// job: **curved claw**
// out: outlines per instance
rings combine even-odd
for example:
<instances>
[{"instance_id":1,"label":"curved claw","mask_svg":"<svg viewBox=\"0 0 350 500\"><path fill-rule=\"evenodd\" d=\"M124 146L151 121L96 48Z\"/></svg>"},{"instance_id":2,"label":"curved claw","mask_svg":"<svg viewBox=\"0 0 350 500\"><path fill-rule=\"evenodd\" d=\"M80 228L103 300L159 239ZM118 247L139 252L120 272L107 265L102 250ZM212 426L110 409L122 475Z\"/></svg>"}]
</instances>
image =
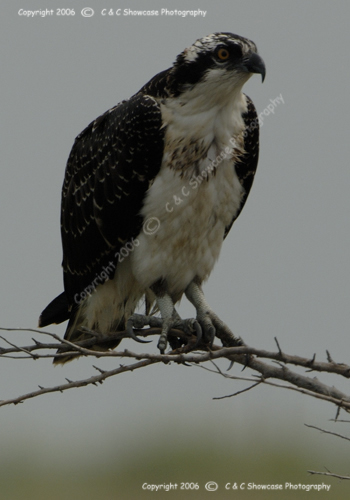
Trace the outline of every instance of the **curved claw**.
<instances>
[{"instance_id":1,"label":"curved claw","mask_svg":"<svg viewBox=\"0 0 350 500\"><path fill-rule=\"evenodd\" d=\"M215 338L216 330L214 326L210 326L208 330L209 336L209 346L212 347L213 343Z\"/></svg>"},{"instance_id":2,"label":"curved claw","mask_svg":"<svg viewBox=\"0 0 350 500\"><path fill-rule=\"evenodd\" d=\"M132 320L129 319L127 322L126 329L128 333L128 336L138 343L149 343L153 341L143 340L136 336L133 329L133 324Z\"/></svg>"},{"instance_id":3,"label":"curved claw","mask_svg":"<svg viewBox=\"0 0 350 500\"><path fill-rule=\"evenodd\" d=\"M165 352L166 347L167 343L167 333L163 331L159 338L159 340L157 346L160 352L160 354L164 354Z\"/></svg>"},{"instance_id":4,"label":"curved claw","mask_svg":"<svg viewBox=\"0 0 350 500\"><path fill-rule=\"evenodd\" d=\"M194 349L198 346L202 338L202 329L200 323L197 321L195 321L193 326L197 337L196 342L193 348Z\"/></svg>"}]
</instances>

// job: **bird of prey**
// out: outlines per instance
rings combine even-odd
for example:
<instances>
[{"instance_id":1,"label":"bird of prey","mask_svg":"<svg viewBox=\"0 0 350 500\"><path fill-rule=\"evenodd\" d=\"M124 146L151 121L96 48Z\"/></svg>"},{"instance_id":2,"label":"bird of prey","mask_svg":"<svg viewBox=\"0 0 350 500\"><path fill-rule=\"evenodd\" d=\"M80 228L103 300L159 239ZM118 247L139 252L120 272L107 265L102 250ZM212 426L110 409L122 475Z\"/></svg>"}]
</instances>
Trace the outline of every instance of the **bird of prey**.
<instances>
[{"instance_id":1,"label":"bird of prey","mask_svg":"<svg viewBox=\"0 0 350 500\"><path fill-rule=\"evenodd\" d=\"M244 206L252 185L258 162L259 142L258 117L251 99L242 92L243 85L256 72L265 78L265 66L253 41L231 33L221 32L199 39L180 54L170 68L157 74L134 95L101 115L77 136L68 159L62 191L61 228L63 251L64 292L49 304L38 319L40 327L69 320L64 339L74 342L90 337L88 330L104 335L126 330L137 340L134 329L149 325L156 312L160 313L161 334L157 345L162 354L166 349L169 331L174 327L192 331L205 342L211 343L217 330L224 325L206 302L201 285L208 278L219 255L223 241ZM182 321L174 307L184 294L196 308L196 319ZM142 299L146 305L146 316L134 313ZM72 357L56 356L54 362L63 363Z\"/></svg>"}]
</instances>

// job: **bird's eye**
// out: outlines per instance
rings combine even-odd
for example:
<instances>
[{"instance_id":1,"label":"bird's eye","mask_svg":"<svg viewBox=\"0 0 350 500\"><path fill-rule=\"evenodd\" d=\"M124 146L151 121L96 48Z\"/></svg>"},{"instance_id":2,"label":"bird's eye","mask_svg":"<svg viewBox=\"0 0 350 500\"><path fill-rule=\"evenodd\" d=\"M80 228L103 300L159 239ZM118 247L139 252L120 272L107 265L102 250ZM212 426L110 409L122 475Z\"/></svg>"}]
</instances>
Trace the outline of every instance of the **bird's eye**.
<instances>
[{"instance_id":1,"label":"bird's eye","mask_svg":"<svg viewBox=\"0 0 350 500\"><path fill-rule=\"evenodd\" d=\"M217 56L219 60L224 61L228 59L230 55L229 51L225 48L219 48L217 52Z\"/></svg>"}]
</instances>

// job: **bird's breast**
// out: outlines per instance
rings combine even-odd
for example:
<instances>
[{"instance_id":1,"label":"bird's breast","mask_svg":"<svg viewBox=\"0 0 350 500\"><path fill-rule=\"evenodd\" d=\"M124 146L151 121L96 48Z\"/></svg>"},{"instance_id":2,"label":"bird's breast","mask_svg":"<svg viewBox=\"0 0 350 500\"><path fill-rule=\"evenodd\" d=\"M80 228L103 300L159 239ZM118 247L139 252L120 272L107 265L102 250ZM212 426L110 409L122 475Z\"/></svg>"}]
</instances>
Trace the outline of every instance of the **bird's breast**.
<instances>
[{"instance_id":1,"label":"bird's breast","mask_svg":"<svg viewBox=\"0 0 350 500\"><path fill-rule=\"evenodd\" d=\"M141 213L144 219L143 228L138 237L139 243L131 256L131 264L133 273L142 286L148 287L160 279L166 279L170 293L174 296L181 295L194 277L198 276L203 280L208 277L219 255L224 235L225 227L228 226L239 209L242 197L242 188L235 171L232 155L219 152L215 148L211 148L193 171L190 177L181 176L181 171L169 167L168 163L164 160L161 170L147 193Z\"/></svg>"}]
</instances>

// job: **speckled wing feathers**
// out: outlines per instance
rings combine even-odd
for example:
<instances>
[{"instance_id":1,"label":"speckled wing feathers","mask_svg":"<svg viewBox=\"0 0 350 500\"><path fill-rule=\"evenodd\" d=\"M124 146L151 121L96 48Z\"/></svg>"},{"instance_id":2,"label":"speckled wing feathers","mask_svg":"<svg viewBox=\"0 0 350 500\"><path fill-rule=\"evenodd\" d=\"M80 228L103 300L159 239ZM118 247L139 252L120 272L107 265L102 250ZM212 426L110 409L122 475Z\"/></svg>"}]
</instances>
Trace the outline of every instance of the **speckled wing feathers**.
<instances>
[{"instance_id":1,"label":"speckled wing feathers","mask_svg":"<svg viewBox=\"0 0 350 500\"><path fill-rule=\"evenodd\" d=\"M244 149L245 153L239 158L235 165L236 172L240 182L244 189L241 204L238 212L229 225L225 229L224 239L227 236L234 222L240 214L244 206L253 183L258 164L259 152L259 122L257 113L254 104L248 96L245 96L247 100L247 111L243 116L245 124L244 139Z\"/></svg>"},{"instance_id":2,"label":"speckled wing feathers","mask_svg":"<svg viewBox=\"0 0 350 500\"><path fill-rule=\"evenodd\" d=\"M160 169L163 152L164 133L159 105L153 98L139 93L108 111L95 120L77 137L68 160L62 194L61 229L62 234L64 281L69 304L73 304L75 294L80 293L89 286L110 260L115 261L115 254L127 242L136 237L142 227L142 220L139 214L145 194L150 184Z\"/></svg>"}]
</instances>

